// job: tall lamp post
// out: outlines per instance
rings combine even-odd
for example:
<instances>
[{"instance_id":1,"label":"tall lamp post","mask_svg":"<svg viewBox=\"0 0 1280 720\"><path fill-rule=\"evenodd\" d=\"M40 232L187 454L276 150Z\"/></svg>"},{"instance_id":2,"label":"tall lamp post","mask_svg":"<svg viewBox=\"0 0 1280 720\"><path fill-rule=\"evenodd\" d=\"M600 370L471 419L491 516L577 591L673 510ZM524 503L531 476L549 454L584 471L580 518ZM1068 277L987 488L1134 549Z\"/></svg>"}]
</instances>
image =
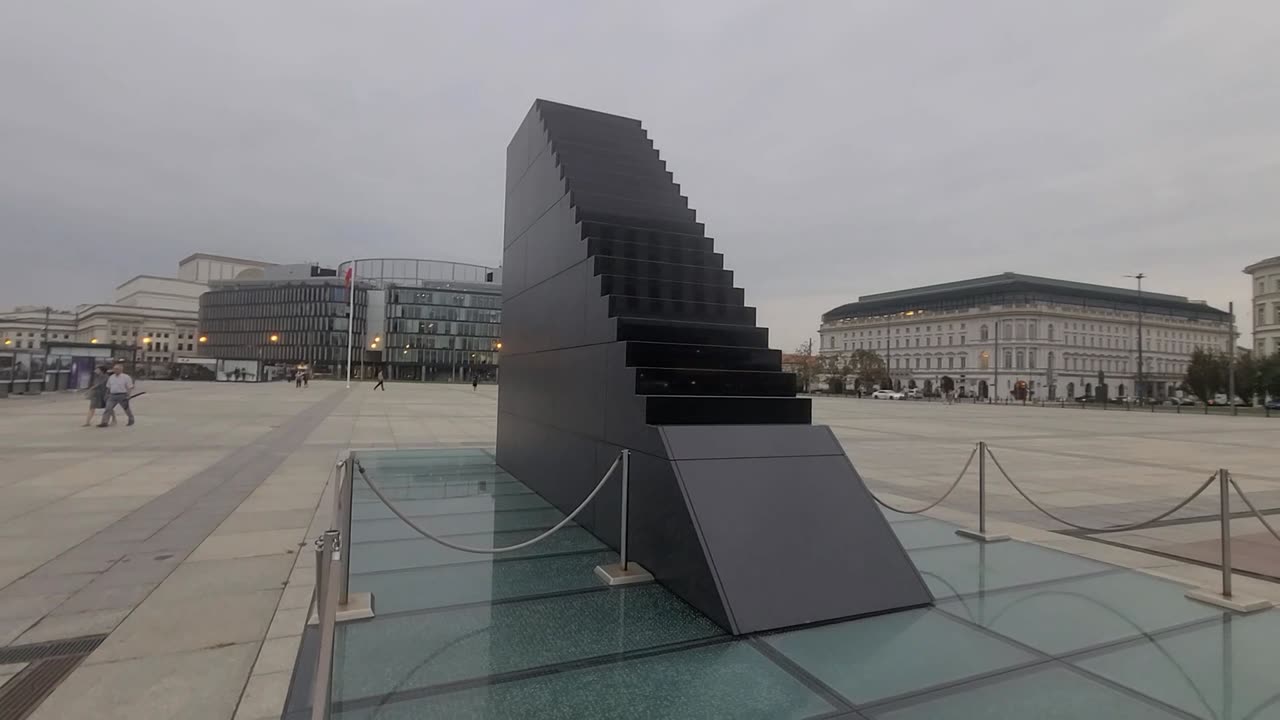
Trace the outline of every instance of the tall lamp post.
<instances>
[{"instance_id":1,"label":"tall lamp post","mask_svg":"<svg viewBox=\"0 0 1280 720\"><path fill-rule=\"evenodd\" d=\"M1138 306L1138 333L1137 342L1138 364L1136 378L1136 384L1137 396L1140 403L1144 400L1146 393L1144 378L1145 371L1143 351L1143 304L1142 281L1146 276L1143 272L1124 276L1137 280Z\"/></svg>"}]
</instances>

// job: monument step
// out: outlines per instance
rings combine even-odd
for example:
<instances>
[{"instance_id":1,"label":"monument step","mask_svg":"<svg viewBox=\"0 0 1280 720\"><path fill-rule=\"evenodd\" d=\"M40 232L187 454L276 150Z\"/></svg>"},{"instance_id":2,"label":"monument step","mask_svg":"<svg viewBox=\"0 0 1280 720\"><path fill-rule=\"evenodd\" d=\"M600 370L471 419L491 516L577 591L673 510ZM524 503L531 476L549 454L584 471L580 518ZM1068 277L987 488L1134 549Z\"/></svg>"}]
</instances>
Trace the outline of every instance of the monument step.
<instances>
[{"instance_id":1,"label":"monument step","mask_svg":"<svg viewBox=\"0 0 1280 720\"><path fill-rule=\"evenodd\" d=\"M756 309L749 306L694 302L653 298L612 295L609 298L609 316L614 317L650 317L721 324L754 326L756 319Z\"/></svg>"},{"instance_id":2,"label":"monument step","mask_svg":"<svg viewBox=\"0 0 1280 720\"><path fill-rule=\"evenodd\" d=\"M583 238L596 237L676 247L688 247L711 252L714 248L714 239L698 234L689 234L614 224L606 224L588 221L582 223Z\"/></svg>"},{"instance_id":3,"label":"monument step","mask_svg":"<svg viewBox=\"0 0 1280 720\"><path fill-rule=\"evenodd\" d=\"M699 345L712 345L757 348L768 348L768 332L767 328L637 317L620 317L616 319L617 325L617 339L621 341L639 341Z\"/></svg>"},{"instance_id":4,"label":"monument step","mask_svg":"<svg viewBox=\"0 0 1280 720\"><path fill-rule=\"evenodd\" d=\"M711 424L734 425L774 424L809 424L811 420L811 406L808 398L783 397L704 397L698 396L656 395L646 397L646 423L652 425L704 425Z\"/></svg>"},{"instance_id":5,"label":"monument step","mask_svg":"<svg viewBox=\"0 0 1280 720\"><path fill-rule=\"evenodd\" d=\"M725 269L673 263L636 260L606 256L595 256L593 259L594 275L616 275L641 278L651 278L669 281L719 285L732 285L733 272Z\"/></svg>"},{"instance_id":6,"label":"monument step","mask_svg":"<svg viewBox=\"0 0 1280 720\"><path fill-rule=\"evenodd\" d=\"M777 371L766 371L649 367L636 369L636 393L640 395L664 395L742 397L795 397L796 382L794 374Z\"/></svg>"},{"instance_id":7,"label":"monument step","mask_svg":"<svg viewBox=\"0 0 1280 720\"><path fill-rule=\"evenodd\" d=\"M581 223L593 222L605 224L681 233L691 235L702 235L705 231L704 223L679 221L663 218L653 218L591 209L577 206L576 220Z\"/></svg>"},{"instance_id":8,"label":"monument step","mask_svg":"<svg viewBox=\"0 0 1280 720\"><path fill-rule=\"evenodd\" d=\"M634 216L679 222L696 222L696 212L674 200L666 202L650 202L627 195L610 195L599 192L578 190L570 187L571 204L577 207L587 209L593 212L602 212L630 216Z\"/></svg>"},{"instance_id":9,"label":"monument step","mask_svg":"<svg viewBox=\"0 0 1280 720\"><path fill-rule=\"evenodd\" d=\"M666 281L653 278L631 277L615 275L601 275L601 295L622 295L638 297L647 297L735 305L744 305L744 296L743 289L725 285Z\"/></svg>"},{"instance_id":10,"label":"monument step","mask_svg":"<svg viewBox=\"0 0 1280 720\"><path fill-rule=\"evenodd\" d=\"M627 346L626 364L631 367L656 368L703 368L766 371L776 372L781 370L781 352L775 349L713 345L702 345L629 341Z\"/></svg>"},{"instance_id":11,"label":"monument step","mask_svg":"<svg viewBox=\"0 0 1280 720\"><path fill-rule=\"evenodd\" d=\"M720 269L724 268L724 256L720 253L692 248L674 247L604 238L588 238L588 254L643 261L664 262Z\"/></svg>"}]
</instances>

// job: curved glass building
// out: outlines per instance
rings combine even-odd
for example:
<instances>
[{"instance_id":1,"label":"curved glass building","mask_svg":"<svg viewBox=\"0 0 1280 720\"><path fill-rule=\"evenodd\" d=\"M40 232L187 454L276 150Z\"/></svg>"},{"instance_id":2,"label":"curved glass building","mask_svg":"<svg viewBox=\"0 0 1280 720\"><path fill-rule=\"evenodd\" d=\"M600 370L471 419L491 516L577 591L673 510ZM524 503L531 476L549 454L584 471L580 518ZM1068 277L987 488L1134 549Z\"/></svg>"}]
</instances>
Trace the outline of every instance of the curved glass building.
<instances>
[{"instance_id":1,"label":"curved glass building","mask_svg":"<svg viewBox=\"0 0 1280 720\"><path fill-rule=\"evenodd\" d=\"M421 380L469 379L474 376L487 380L496 377L501 321L501 269L473 264L405 258L367 258L340 263L337 274L341 280L353 266L356 285L368 289L368 322L355 360L363 360L363 371L356 365L356 373L368 376L383 368L388 379Z\"/></svg>"}]
</instances>

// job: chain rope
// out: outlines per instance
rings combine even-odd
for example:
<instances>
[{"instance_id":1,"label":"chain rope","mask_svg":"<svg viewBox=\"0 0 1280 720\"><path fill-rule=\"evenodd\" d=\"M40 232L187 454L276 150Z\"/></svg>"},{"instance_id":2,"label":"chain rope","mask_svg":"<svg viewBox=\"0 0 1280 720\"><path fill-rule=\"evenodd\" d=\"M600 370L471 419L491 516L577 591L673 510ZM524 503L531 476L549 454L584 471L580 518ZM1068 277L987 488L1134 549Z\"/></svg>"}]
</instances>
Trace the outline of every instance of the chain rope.
<instances>
[{"instance_id":1,"label":"chain rope","mask_svg":"<svg viewBox=\"0 0 1280 720\"><path fill-rule=\"evenodd\" d=\"M951 493L955 490L967 472L978 450L976 445L971 452L965 464L957 478L943 495L932 503L922 508L915 510L907 510L896 507L882 500L872 492L872 497L877 503L890 510L902 514L911 515L923 513L935 507L947 499Z\"/></svg>"},{"instance_id":2,"label":"chain rope","mask_svg":"<svg viewBox=\"0 0 1280 720\"><path fill-rule=\"evenodd\" d=\"M1240 486L1235 480L1232 474L1228 471L1227 476L1229 481L1245 504L1254 515L1271 534L1278 540L1280 540L1280 535L1268 522L1251 501Z\"/></svg>"},{"instance_id":3,"label":"chain rope","mask_svg":"<svg viewBox=\"0 0 1280 720\"><path fill-rule=\"evenodd\" d=\"M419 526L397 507L371 480L360 462L356 459L355 467L374 494L387 506L389 510L413 530L422 536L452 549L464 552L478 554L496 554L516 551L533 545L547 538L567 525L595 498L619 466L621 461L621 455L618 456L595 487L575 510L550 529L533 538L515 545L498 548L480 548L453 543L442 538Z\"/></svg>"},{"instance_id":4,"label":"chain rope","mask_svg":"<svg viewBox=\"0 0 1280 720\"><path fill-rule=\"evenodd\" d=\"M1005 470L988 445L988 454L999 471L1014 489L1031 505L1045 515L1063 524L1083 531L1099 533L1120 532L1138 529L1152 524L1172 515L1190 503L1205 491L1217 476L1216 472L1208 478L1188 497L1169 510L1153 518L1137 523L1122 525L1102 527L1093 527L1081 525L1064 519L1046 509L1035 501L1017 485Z\"/></svg>"}]
</instances>

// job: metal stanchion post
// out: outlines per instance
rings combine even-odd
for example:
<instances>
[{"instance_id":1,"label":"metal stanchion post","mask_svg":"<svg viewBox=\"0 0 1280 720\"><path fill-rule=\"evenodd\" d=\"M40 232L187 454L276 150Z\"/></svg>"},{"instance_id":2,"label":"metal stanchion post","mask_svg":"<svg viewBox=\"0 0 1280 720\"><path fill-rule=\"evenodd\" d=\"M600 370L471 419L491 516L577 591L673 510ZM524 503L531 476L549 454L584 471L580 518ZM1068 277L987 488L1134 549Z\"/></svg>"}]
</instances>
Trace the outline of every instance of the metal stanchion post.
<instances>
[{"instance_id":1,"label":"metal stanchion post","mask_svg":"<svg viewBox=\"0 0 1280 720\"><path fill-rule=\"evenodd\" d=\"M1218 472L1220 489L1221 558L1222 572L1222 583L1221 594L1228 599L1232 596L1232 570L1230 518L1230 489L1228 479L1227 470L1220 468Z\"/></svg>"},{"instance_id":2,"label":"metal stanchion post","mask_svg":"<svg viewBox=\"0 0 1280 720\"><path fill-rule=\"evenodd\" d=\"M1205 589L1197 589L1185 593L1189 598L1239 612L1247 613L1272 607L1271 601L1234 595L1232 588L1232 574L1230 490L1229 470L1220 467L1218 474L1220 493L1221 562L1222 569L1221 592Z\"/></svg>"},{"instance_id":3,"label":"metal stanchion post","mask_svg":"<svg viewBox=\"0 0 1280 720\"><path fill-rule=\"evenodd\" d=\"M629 477L630 459L631 453L630 449L622 449L621 454L621 489L620 550L621 569L625 574L628 570L628 557Z\"/></svg>"},{"instance_id":4,"label":"metal stanchion post","mask_svg":"<svg viewBox=\"0 0 1280 720\"><path fill-rule=\"evenodd\" d=\"M316 542L316 587L315 591L317 611L319 622L319 644L316 668L312 686L312 720L325 720L329 719L332 700L331 688L336 617L337 589L336 576L337 554L341 552L341 540L337 530L327 530Z\"/></svg>"},{"instance_id":5,"label":"metal stanchion post","mask_svg":"<svg viewBox=\"0 0 1280 720\"><path fill-rule=\"evenodd\" d=\"M344 462L344 470L342 474L341 497L341 512L338 528L347 545L340 554L340 592L339 601L340 609L346 609L349 601L350 567L353 504L354 498L353 490L354 486L353 458L349 456Z\"/></svg>"},{"instance_id":6,"label":"metal stanchion post","mask_svg":"<svg viewBox=\"0 0 1280 720\"><path fill-rule=\"evenodd\" d=\"M955 530L957 535L986 543L1008 540L1010 536L1001 534L991 534L987 532L985 519L986 509L986 462L988 451L985 441L979 441L978 446L979 471L978 494L979 507L978 512L979 526L977 531L962 529Z\"/></svg>"},{"instance_id":7,"label":"metal stanchion post","mask_svg":"<svg viewBox=\"0 0 1280 720\"><path fill-rule=\"evenodd\" d=\"M601 581L608 585L626 585L653 581L653 575L639 564L629 561L628 551L629 531L629 494L631 450L624 448L620 450L620 469L621 475L619 543L620 563L596 566L594 572Z\"/></svg>"},{"instance_id":8,"label":"metal stanchion post","mask_svg":"<svg viewBox=\"0 0 1280 720\"><path fill-rule=\"evenodd\" d=\"M334 491L334 518L331 522L331 529L339 533L344 542L338 553L335 570L338 593L335 599L336 622L340 623L374 617L374 600L371 592L350 593L350 560L352 548L351 534L354 496L354 473L355 459L354 454L349 454L347 458L339 462L339 470ZM322 621L320 615L309 618L309 624L316 624Z\"/></svg>"}]
</instances>

